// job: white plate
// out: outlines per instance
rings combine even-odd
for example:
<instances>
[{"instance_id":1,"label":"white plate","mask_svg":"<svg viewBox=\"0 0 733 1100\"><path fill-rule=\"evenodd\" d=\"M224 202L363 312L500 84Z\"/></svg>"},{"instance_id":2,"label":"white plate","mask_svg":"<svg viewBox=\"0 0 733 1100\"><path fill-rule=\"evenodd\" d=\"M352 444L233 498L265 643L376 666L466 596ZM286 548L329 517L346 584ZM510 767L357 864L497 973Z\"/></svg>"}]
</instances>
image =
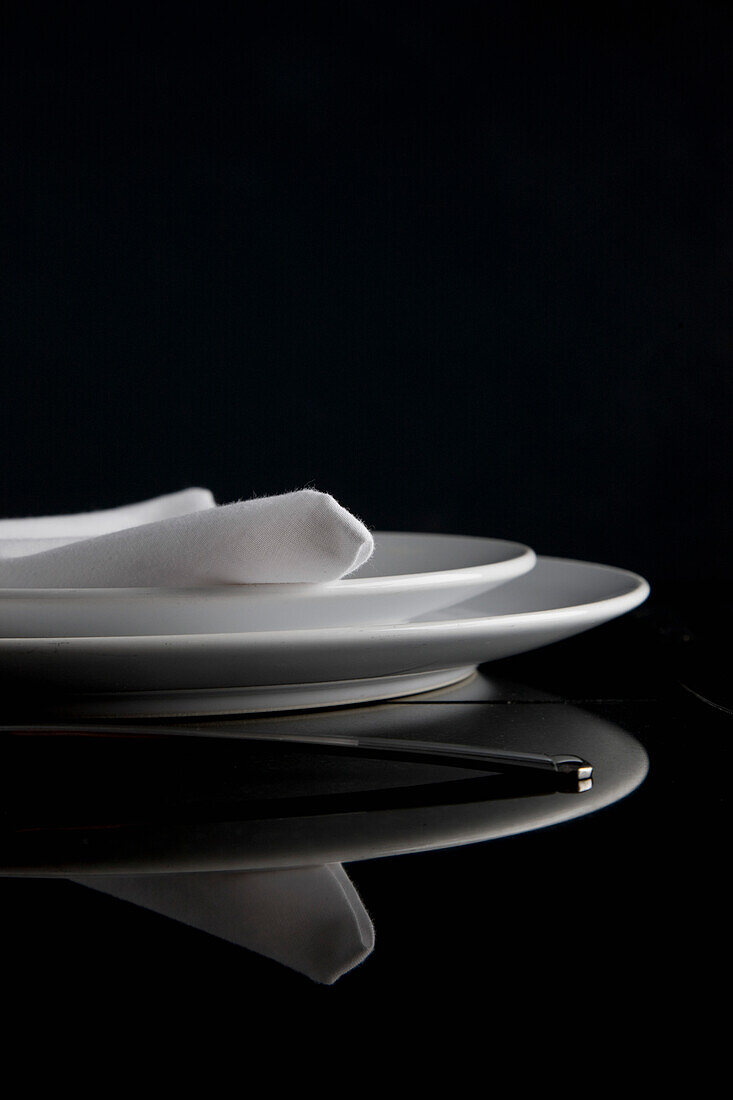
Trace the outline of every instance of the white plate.
<instances>
[{"instance_id":1,"label":"white plate","mask_svg":"<svg viewBox=\"0 0 733 1100\"><path fill-rule=\"evenodd\" d=\"M419 621L389 626L156 637L0 639L0 675L7 684L32 690L31 703L39 703L39 688L45 689L54 712L83 716L165 716L252 712L328 706L393 698L453 683L471 674L478 664L524 652L570 636L621 615L644 601L650 589L645 579L612 567L552 558L540 558L533 572L495 591Z\"/></svg>"},{"instance_id":2,"label":"white plate","mask_svg":"<svg viewBox=\"0 0 733 1100\"><path fill-rule=\"evenodd\" d=\"M531 570L536 561L533 551L522 544L467 536L376 532L376 552L355 577L322 584L219 585L204 588L40 589L0 589L0 638L128 636L294 630L401 622L475 596Z\"/></svg>"}]
</instances>

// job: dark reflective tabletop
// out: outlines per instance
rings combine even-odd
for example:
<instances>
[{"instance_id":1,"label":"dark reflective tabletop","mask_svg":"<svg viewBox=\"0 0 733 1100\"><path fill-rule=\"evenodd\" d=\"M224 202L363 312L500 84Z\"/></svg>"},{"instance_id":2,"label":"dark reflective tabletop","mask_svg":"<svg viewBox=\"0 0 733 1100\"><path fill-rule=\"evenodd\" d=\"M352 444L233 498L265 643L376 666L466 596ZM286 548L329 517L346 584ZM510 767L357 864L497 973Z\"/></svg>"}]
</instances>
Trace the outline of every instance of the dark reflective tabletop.
<instances>
[{"instance_id":1,"label":"dark reflective tabletop","mask_svg":"<svg viewBox=\"0 0 733 1100\"><path fill-rule=\"evenodd\" d=\"M501 705L508 689L481 673L468 683L405 703L284 716L99 729L10 726L3 731L7 793L0 842L0 870L5 874L135 873L279 868L368 859L487 840L535 829L588 814L623 797L643 781L649 763L642 745L615 723L556 700L525 706ZM567 773L567 760L579 760L583 779ZM471 748L487 750L487 757L470 759Z\"/></svg>"},{"instance_id":2,"label":"dark reflective tabletop","mask_svg":"<svg viewBox=\"0 0 733 1100\"><path fill-rule=\"evenodd\" d=\"M128 990L154 971L171 1006L186 982L211 994L234 977L265 1004L285 996L296 1006L327 994L333 1005L362 1005L399 988L412 1006L423 996L462 997L477 983L499 991L504 1005L516 1004L522 990L537 988L537 956L571 953L590 984L656 987L670 979L669 935L675 939L674 975L694 979L718 940L722 907L716 869L728 781L719 763L731 729L728 716L687 690L654 603L617 622L535 653L486 666L471 680L451 689L389 704L288 716L50 730L33 721L32 709L7 715L2 736L4 785L0 884L7 939L22 956L27 977L13 989L19 997L29 981L99 993L94 970L103 952L107 989ZM66 874L292 867L343 861L377 929L374 953L326 994L293 971L164 917L61 880ZM481 766L359 750L361 740L425 745L456 744L518 755L574 754L593 765L589 789L567 789L545 770ZM297 744L296 737L343 740L340 746Z\"/></svg>"}]
</instances>

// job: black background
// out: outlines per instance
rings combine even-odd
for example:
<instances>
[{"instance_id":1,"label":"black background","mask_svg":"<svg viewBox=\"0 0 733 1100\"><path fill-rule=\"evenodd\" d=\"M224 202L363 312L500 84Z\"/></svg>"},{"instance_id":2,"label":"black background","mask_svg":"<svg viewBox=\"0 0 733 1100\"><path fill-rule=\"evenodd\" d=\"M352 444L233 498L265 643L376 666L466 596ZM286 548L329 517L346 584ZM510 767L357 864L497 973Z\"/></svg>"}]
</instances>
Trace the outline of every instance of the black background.
<instances>
[{"instance_id":1,"label":"black background","mask_svg":"<svg viewBox=\"0 0 733 1100\"><path fill-rule=\"evenodd\" d=\"M161 6L5 3L0 14L3 249L0 516L102 508L200 483L223 501L311 485L331 492L374 528L452 531L520 539L542 552L609 562L645 573L655 585L728 579L731 518L731 10L728 4L308 3ZM22 969L9 995L23 1019L69 1035L65 1064L75 1066L101 1034L132 1058L143 1040L159 1042L166 1022L198 1030L208 1018L249 1072L251 1019L292 1048L305 1037L310 1054L294 1068L319 1084L332 1073L330 1037L351 1035L350 1085L376 1051L402 1044L410 1070L447 1058L456 1080L477 1065L488 1082L504 1051L494 1041L500 1028L525 1046L517 1079L533 1064L556 1081L585 1081L589 1051L576 1040L596 1030L603 1068L627 1067L660 1018L686 1026L707 1006L684 999L684 977L715 968L706 931L714 860L699 805L721 809L722 796L699 771L705 716L680 710L676 696L644 728L653 770L638 794L582 823L469 849L358 864L352 874L378 927L378 949L364 965L329 991L220 941L67 883L3 882L7 947ZM605 697L623 697L625 674L645 671L644 656L600 637L508 669L519 680L539 670L603 668Z\"/></svg>"},{"instance_id":2,"label":"black background","mask_svg":"<svg viewBox=\"0 0 733 1100\"><path fill-rule=\"evenodd\" d=\"M374 528L465 532L525 540L541 552L611 562L661 581L723 576L729 567L731 379L730 6L721 4L364 3L157 6L8 3L2 9L2 351L0 515L42 514L110 506L199 483L212 488L220 502L310 485L331 492Z\"/></svg>"}]
</instances>

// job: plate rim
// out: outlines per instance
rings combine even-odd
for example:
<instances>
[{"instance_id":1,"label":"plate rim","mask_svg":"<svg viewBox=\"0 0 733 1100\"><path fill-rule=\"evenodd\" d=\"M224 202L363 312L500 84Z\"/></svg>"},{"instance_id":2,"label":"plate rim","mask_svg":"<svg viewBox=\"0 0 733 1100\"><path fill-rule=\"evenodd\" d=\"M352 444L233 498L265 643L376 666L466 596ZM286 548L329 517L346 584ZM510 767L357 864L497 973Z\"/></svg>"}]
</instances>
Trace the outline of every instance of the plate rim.
<instances>
[{"instance_id":1,"label":"plate rim","mask_svg":"<svg viewBox=\"0 0 733 1100\"><path fill-rule=\"evenodd\" d=\"M651 590L649 582L641 575L619 567L576 559L538 555L535 561L599 569L627 579L632 584L628 590L617 595L575 604L565 604L557 607L500 614L382 624L257 631L148 635L0 637L0 652L30 646L48 648L80 648L82 644L92 643L92 647L155 648L155 644L188 648L206 641L212 644L237 643L241 646L265 644L273 648L282 648L297 642L308 644L343 642L349 644L369 638L376 641L404 637L422 633L430 635L457 628L479 632L521 624L530 625L562 617L562 621L593 618L595 608L619 609L619 615L638 606L646 600Z\"/></svg>"},{"instance_id":2,"label":"plate rim","mask_svg":"<svg viewBox=\"0 0 733 1100\"><path fill-rule=\"evenodd\" d=\"M0 599L45 598L71 599L75 597L81 599L170 597L179 599L186 596L245 596L249 594L304 597L323 596L346 592L355 594L369 587L387 588L402 585L413 587L463 581L483 580L488 569L493 576L511 578L530 571L536 563L536 552L528 545L510 540L489 537L429 532L375 531L375 537L387 535L417 538L437 538L497 544L512 548L514 552L498 561L447 569L373 576L347 576L333 581L321 582L225 583L216 585L190 586L52 588L48 587L0 587Z\"/></svg>"}]
</instances>

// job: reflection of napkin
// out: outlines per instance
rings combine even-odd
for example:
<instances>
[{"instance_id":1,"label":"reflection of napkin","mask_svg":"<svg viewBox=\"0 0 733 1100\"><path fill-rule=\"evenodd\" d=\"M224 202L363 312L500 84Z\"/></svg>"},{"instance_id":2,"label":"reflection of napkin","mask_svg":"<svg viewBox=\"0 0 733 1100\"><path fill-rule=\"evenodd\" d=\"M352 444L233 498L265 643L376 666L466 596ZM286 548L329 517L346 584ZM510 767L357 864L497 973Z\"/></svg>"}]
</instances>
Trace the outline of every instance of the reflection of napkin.
<instances>
[{"instance_id":1,"label":"reflection of napkin","mask_svg":"<svg viewBox=\"0 0 733 1100\"><path fill-rule=\"evenodd\" d=\"M269 957L323 984L331 984L369 955L374 945L374 928L354 887L340 863L311 868L263 871L166 873L143 875L101 875L75 876L74 881L150 909Z\"/></svg>"},{"instance_id":2,"label":"reflection of napkin","mask_svg":"<svg viewBox=\"0 0 733 1100\"><path fill-rule=\"evenodd\" d=\"M208 490L192 489L122 508L87 514L0 521L0 587L82 588L87 587L184 587L204 585L288 582L324 582L340 578L361 566L373 552L373 538L365 526L328 494L307 490L216 506Z\"/></svg>"}]
</instances>

